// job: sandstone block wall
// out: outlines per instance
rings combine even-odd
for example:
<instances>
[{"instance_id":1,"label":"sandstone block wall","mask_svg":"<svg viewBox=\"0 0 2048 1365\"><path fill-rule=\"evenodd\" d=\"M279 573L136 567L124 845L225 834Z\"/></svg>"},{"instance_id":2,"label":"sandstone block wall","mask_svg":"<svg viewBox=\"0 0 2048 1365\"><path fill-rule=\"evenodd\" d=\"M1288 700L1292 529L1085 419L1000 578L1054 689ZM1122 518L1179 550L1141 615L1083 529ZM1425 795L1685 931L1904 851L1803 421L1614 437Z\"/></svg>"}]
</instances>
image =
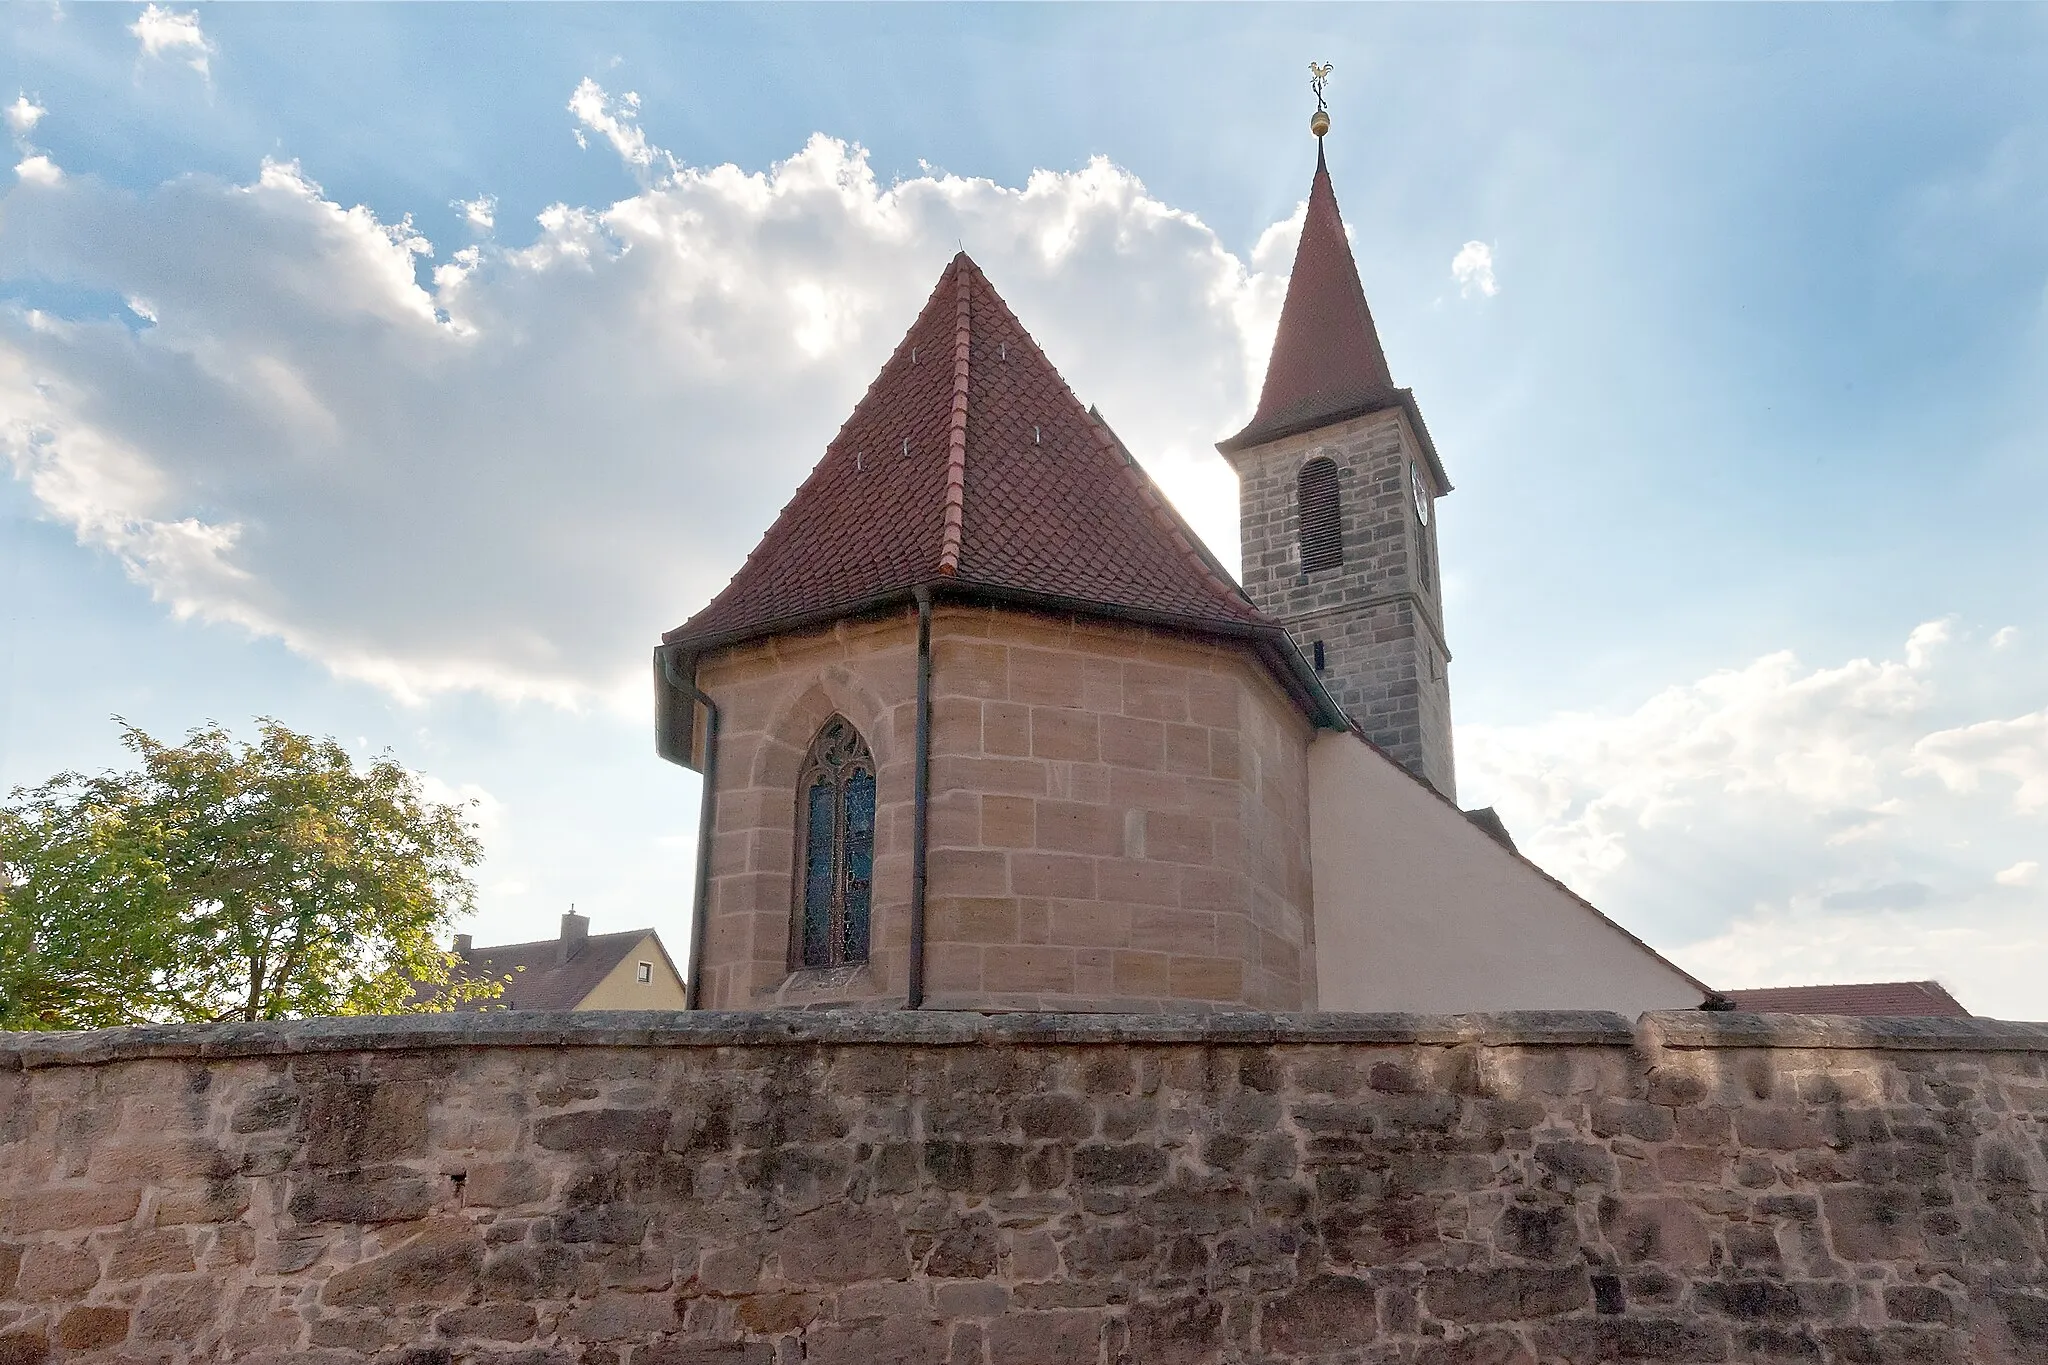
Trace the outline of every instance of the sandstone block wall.
<instances>
[{"instance_id":1,"label":"sandstone block wall","mask_svg":"<svg viewBox=\"0 0 2048 1365\"><path fill-rule=\"evenodd\" d=\"M717 825L713 836L702 1004L715 1009L751 1008L818 999L900 1001L907 990L916 712L917 627L914 612L886 618L842 622L822 630L755 641L708 655L698 664L698 686L720 703ZM870 960L858 969L791 974L791 940L796 850L797 784L805 754L820 728L836 712L854 724L877 764L877 814L870 914Z\"/></svg>"},{"instance_id":2,"label":"sandstone block wall","mask_svg":"<svg viewBox=\"0 0 2048 1365\"><path fill-rule=\"evenodd\" d=\"M2048 1357L2048 1274L2043 1262L2048 1026L1652 1015L1634 1032L1620 1017L752 1015L492 1015L0 1038L0 1362L185 1361L538 1365L1068 1365L1326 1362L1474 1365L1603 1362L2035 1363Z\"/></svg>"},{"instance_id":3,"label":"sandstone block wall","mask_svg":"<svg viewBox=\"0 0 2048 1365\"><path fill-rule=\"evenodd\" d=\"M1143 628L990 609L947 607L934 623L932 804L928 914L928 1000L934 1007L1143 1010L1193 1002L1297 1010L1315 1005L1306 752L1311 727L1244 650Z\"/></svg>"},{"instance_id":4,"label":"sandstone block wall","mask_svg":"<svg viewBox=\"0 0 2048 1365\"><path fill-rule=\"evenodd\" d=\"M1233 457L1240 476L1242 581L1256 605L1287 625L1307 653L1321 640L1325 650L1324 686L1376 743L1455 800L1448 666L1433 529L1421 526L1415 517L1409 483L1411 465L1428 469L1402 411L1393 409L1271 443ZM1298 475L1303 464L1326 457L1337 466L1342 513L1344 564L1303 574L1299 552Z\"/></svg>"},{"instance_id":5,"label":"sandstone block wall","mask_svg":"<svg viewBox=\"0 0 2048 1365\"><path fill-rule=\"evenodd\" d=\"M1191 1004L1298 1010L1316 1005L1308 834L1307 723L1244 650L1147 628L989 608L942 604L934 611L926 1001L937 1007L1130 1011ZM903 1000L907 988L915 721L915 616L898 616L740 646L703 659L698 679L723 710L704 1002L713 1008ZM790 960L798 770L813 735L835 710L859 728L877 758L879 807L869 963L857 969L793 973Z\"/></svg>"}]
</instances>

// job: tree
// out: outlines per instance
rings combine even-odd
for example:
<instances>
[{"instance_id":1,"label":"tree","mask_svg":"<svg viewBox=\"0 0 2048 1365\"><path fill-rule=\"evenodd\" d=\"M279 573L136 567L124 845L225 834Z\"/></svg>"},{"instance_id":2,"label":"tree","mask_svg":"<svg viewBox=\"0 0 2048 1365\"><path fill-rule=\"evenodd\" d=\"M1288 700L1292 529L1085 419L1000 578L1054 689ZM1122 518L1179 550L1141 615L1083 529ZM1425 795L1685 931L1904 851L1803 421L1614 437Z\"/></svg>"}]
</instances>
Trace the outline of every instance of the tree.
<instances>
[{"instance_id":1,"label":"tree","mask_svg":"<svg viewBox=\"0 0 2048 1365\"><path fill-rule=\"evenodd\" d=\"M451 976L458 960L438 944L455 919L473 906L474 888L467 875L483 852L463 808L425 799L419 780L386 752L359 770L341 745L259 719L257 742L237 744L218 724L193 730L174 747L116 718L138 771L58 775L34 788L15 790L0 811L0 1028L84 1028L147 1022L201 1022L433 1010L500 993L501 986Z\"/></svg>"}]
</instances>

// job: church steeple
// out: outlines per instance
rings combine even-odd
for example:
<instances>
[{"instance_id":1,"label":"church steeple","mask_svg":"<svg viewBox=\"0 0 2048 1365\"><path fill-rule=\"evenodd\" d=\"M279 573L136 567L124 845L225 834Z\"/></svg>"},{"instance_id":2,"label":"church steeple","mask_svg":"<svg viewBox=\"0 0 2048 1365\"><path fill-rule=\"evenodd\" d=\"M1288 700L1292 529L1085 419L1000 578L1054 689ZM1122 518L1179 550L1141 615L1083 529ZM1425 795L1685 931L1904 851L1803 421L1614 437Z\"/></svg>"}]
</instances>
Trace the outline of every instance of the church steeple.
<instances>
[{"instance_id":1,"label":"church steeple","mask_svg":"<svg viewBox=\"0 0 2048 1365\"><path fill-rule=\"evenodd\" d=\"M1412 392L1395 386L1345 233L1322 143L1329 124L1320 93L1328 67L1316 67L1318 155L1300 239L1258 408L1244 429L1218 445L1240 475L1242 584L1257 607L1283 622L1356 728L1449 797L1455 794L1445 641L1434 529L1434 504L1450 487Z\"/></svg>"},{"instance_id":2,"label":"church steeple","mask_svg":"<svg viewBox=\"0 0 2048 1365\"><path fill-rule=\"evenodd\" d=\"M1319 136L1317 165L1311 185L1303 228L1258 408L1247 427L1218 446L1226 454L1362 412L1389 406L1399 400L1346 235Z\"/></svg>"}]
</instances>

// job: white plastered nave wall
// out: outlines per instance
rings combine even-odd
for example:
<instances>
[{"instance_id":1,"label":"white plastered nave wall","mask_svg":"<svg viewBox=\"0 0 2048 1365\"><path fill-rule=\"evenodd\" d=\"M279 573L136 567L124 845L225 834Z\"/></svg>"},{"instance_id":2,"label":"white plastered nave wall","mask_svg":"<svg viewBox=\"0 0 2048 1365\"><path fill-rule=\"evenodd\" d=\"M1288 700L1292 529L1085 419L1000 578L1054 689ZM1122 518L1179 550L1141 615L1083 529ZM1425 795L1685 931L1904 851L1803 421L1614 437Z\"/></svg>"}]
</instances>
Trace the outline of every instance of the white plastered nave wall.
<instances>
[{"instance_id":1,"label":"white plastered nave wall","mask_svg":"<svg viewBox=\"0 0 2048 1365\"><path fill-rule=\"evenodd\" d=\"M1319 1008L1336 1011L1452 1013L1525 1009L1603 1009L1634 1016L1646 1011L1696 1008L1706 992L1703 986L1491 838L1454 807L1353 734L1324 732L1310 746L1311 841Z\"/></svg>"}]
</instances>

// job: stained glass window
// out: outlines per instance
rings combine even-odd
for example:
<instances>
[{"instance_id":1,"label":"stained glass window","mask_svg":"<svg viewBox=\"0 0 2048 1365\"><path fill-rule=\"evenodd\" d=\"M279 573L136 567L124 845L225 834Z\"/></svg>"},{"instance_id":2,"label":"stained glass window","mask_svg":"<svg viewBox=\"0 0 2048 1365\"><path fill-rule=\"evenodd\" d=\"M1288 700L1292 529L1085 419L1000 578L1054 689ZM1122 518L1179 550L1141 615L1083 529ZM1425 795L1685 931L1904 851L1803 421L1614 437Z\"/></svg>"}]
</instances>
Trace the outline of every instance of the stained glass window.
<instances>
[{"instance_id":1,"label":"stained glass window","mask_svg":"<svg viewBox=\"0 0 2048 1365\"><path fill-rule=\"evenodd\" d=\"M792 955L795 965L812 968L837 966L866 960L869 948L872 871L876 820L876 773L873 758L857 730L842 717L834 715L812 741L799 784L800 873L798 905Z\"/></svg>"}]
</instances>

